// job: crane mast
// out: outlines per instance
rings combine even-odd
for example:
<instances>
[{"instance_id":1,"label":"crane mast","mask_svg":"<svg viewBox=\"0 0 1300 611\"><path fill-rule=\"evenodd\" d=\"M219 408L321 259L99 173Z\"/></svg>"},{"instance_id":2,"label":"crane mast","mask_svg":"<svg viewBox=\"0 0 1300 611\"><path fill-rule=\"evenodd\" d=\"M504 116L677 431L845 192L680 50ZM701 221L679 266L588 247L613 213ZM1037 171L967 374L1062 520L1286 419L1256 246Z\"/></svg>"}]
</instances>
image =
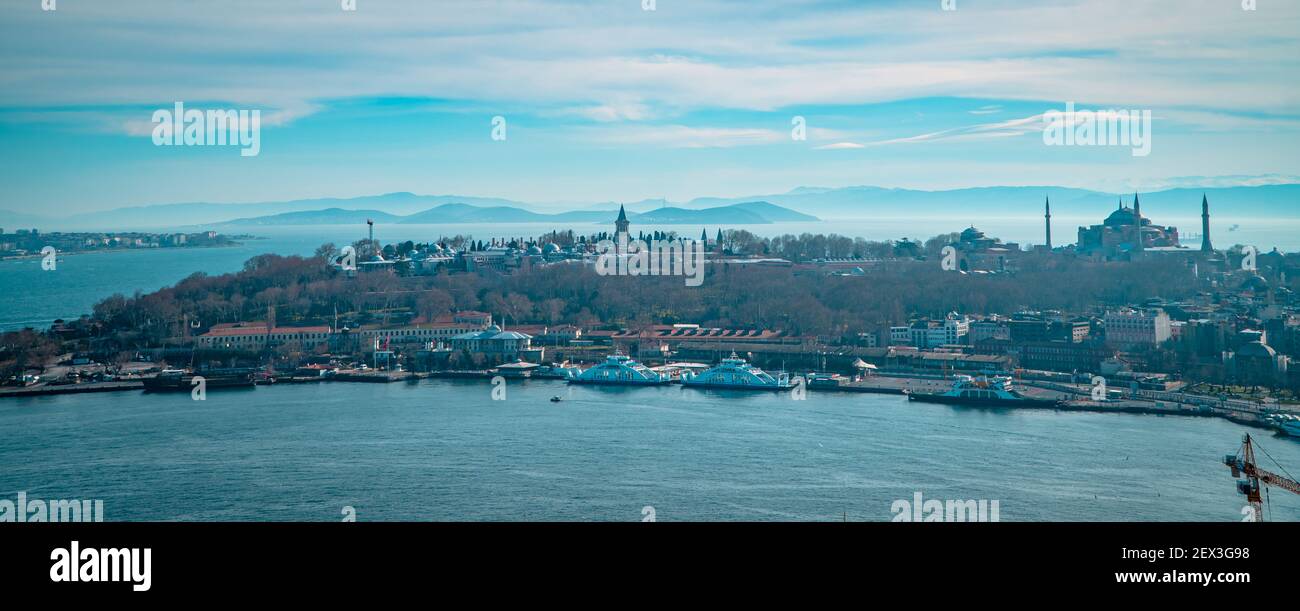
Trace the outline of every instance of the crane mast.
<instances>
[{"instance_id":1,"label":"crane mast","mask_svg":"<svg viewBox=\"0 0 1300 611\"><path fill-rule=\"evenodd\" d=\"M1237 491L1246 496L1248 504L1252 507L1254 522L1263 522L1262 486L1272 486L1300 495L1300 483L1293 479L1259 468L1256 461L1253 441L1250 434L1245 434L1242 446L1236 454L1224 456L1224 464L1229 467L1234 478L1245 476L1245 478L1237 481Z\"/></svg>"}]
</instances>

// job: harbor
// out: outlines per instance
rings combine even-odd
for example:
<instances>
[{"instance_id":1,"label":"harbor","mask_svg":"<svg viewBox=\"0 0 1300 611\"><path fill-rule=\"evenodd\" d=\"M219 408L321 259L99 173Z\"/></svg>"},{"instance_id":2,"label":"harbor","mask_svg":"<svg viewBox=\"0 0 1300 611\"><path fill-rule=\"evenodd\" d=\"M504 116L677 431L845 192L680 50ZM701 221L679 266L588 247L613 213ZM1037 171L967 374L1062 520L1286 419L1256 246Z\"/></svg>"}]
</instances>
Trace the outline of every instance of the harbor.
<instances>
[{"instance_id":1,"label":"harbor","mask_svg":"<svg viewBox=\"0 0 1300 611\"><path fill-rule=\"evenodd\" d=\"M663 521L708 520L888 521L891 502L921 489L938 498L1000 498L1003 521L1239 520L1242 502L1221 460L1250 429L1219 418L1165 418L1146 415L1038 409L987 409L910 403L901 395L809 391L803 401L782 393L695 389L679 385L636 387L577 385L542 379L506 380L504 400L494 400L490 380L426 378L413 383L372 384L335 382L261 385L249 390L214 390L201 402L181 394L129 392L25 397L0 401L0 428L21 433L0 438L0 454L16 458L0 474L0 489L24 490L41 481L45 497L72 497L72 492L104 500L106 520L338 520L339 506L354 505L363 520L640 520L640 508L653 504ZM1259 433L1262 444L1283 465L1300 465L1300 442ZM1275 521L1300 520L1300 499L1274 494L1272 508Z\"/></svg>"},{"instance_id":2,"label":"harbor","mask_svg":"<svg viewBox=\"0 0 1300 611\"><path fill-rule=\"evenodd\" d=\"M1051 383L1002 376L995 379L1019 399L1006 401L947 401L937 398L957 386L990 379L957 374L950 376L909 372L872 371L871 375L851 376L812 372L795 375L786 372L768 373L733 355L713 367L698 363L670 363L652 368L616 352L603 362L586 367L565 363L545 366L515 363L493 369L416 372L363 368L324 368L307 371L278 373L246 371L208 374L205 390L213 392L275 384L389 384L402 382L416 384L429 378L494 383L498 378L516 383L527 381L575 385L628 387L679 386L696 392L719 391L776 391L794 394L801 390L827 395L830 401L837 395L893 395L924 403L953 403L975 408L1048 410L1079 412L1215 418L1300 439L1300 407L1268 406L1179 393L1142 393L1099 400L1092 398L1087 385ZM191 391L194 375L182 370L167 370L153 375L138 375L116 381L0 388L0 400L72 394ZM837 399L852 402L851 396Z\"/></svg>"}]
</instances>

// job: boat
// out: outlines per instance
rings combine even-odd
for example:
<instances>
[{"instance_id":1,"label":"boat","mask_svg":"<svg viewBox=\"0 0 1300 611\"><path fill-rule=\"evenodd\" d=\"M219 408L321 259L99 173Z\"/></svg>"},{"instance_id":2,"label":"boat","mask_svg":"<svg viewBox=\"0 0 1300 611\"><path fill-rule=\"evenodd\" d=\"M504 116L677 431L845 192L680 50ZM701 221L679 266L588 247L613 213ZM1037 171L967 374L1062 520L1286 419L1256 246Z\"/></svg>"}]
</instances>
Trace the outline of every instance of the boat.
<instances>
[{"instance_id":1,"label":"boat","mask_svg":"<svg viewBox=\"0 0 1300 611\"><path fill-rule=\"evenodd\" d=\"M723 359L718 365L699 374L683 373L681 379L683 386L702 388L758 390L784 390L792 388L792 383L787 373L770 374L750 364L744 359L740 358L733 352L730 357Z\"/></svg>"},{"instance_id":2,"label":"boat","mask_svg":"<svg viewBox=\"0 0 1300 611\"><path fill-rule=\"evenodd\" d=\"M532 377L538 379L570 380L578 375L582 370L572 366L567 361L559 364L542 365L532 372Z\"/></svg>"},{"instance_id":3,"label":"boat","mask_svg":"<svg viewBox=\"0 0 1300 611\"><path fill-rule=\"evenodd\" d=\"M920 393L912 391L906 391L909 401L962 405L992 407L1056 407L1062 404L1061 400L1035 399L1027 397L1012 388L1012 378L1008 376L988 376L974 377L967 375L956 375L951 389L942 393Z\"/></svg>"},{"instance_id":4,"label":"boat","mask_svg":"<svg viewBox=\"0 0 1300 611\"><path fill-rule=\"evenodd\" d=\"M569 384L612 385L645 386L670 384L672 380L670 375L657 372L625 355L617 353L608 356L605 362L588 369L569 380Z\"/></svg>"},{"instance_id":5,"label":"boat","mask_svg":"<svg viewBox=\"0 0 1300 611\"><path fill-rule=\"evenodd\" d=\"M1281 433L1294 437L1300 437L1300 416L1289 414L1274 414L1267 419L1269 424L1278 429Z\"/></svg>"},{"instance_id":6,"label":"boat","mask_svg":"<svg viewBox=\"0 0 1300 611\"><path fill-rule=\"evenodd\" d=\"M807 386L812 389L840 389L849 383L849 379L839 374L831 373L823 373L813 372L806 375Z\"/></svg>"},{"instance_id":7,"label":"boat","mask_svg":"<svg viewBox=\"0 0 1300 611\"><path fill-rule=\"evenodd\" d=\"M556 403L561 402L562 398L558 396L553 396L550 400L551 402Z\"/></svg>"},{"instance_id":8,"label":"boat","mask_svg":"<svg viewBox=\"0 0 1300 611\"><path fill-rule=\"evenodd\" d=\"M222 388L240 388L253 387L255 383L253 372L249 370L218 370L189 374L185 370L175 369L165 369L153 377L142 379L145 392L190 392L196 387L195 378L202 378L206 390Z\"/></svg>"}]
</instances>

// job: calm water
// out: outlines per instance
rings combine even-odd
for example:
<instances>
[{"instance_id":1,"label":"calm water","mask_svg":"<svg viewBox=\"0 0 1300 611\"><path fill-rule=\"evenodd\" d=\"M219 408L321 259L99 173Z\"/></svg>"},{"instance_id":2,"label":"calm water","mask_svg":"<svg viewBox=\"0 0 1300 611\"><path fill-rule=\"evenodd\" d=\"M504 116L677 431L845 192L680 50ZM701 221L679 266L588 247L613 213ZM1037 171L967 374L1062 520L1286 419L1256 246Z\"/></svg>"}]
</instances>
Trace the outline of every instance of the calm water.
<instances>
[{"instance_id":1,"label":"calm water","mask_svg":"<svg viewBox=\"0 0 1300 611\"><path fill-rule=\"evenodd\" d=\"M212 275L238 271L246 260L259 254L309 255L322 243L348 244L365 236L365 227L335 226L250 228L246 230L264 238L229 248L125 251L67 255L54 272L42 272L39 259L0 262L0 330L47 326L56 318L74 318L91 311L95 303L115 293L149 292L172 284L199 270ZM1003 219L982 217L978 219L838 221L744 226L746 230L762 236L808 233L835 233L874 240L898 239L905 236L921 239L963 228L965 223L974 223L991 235L1026 244L1042 242L1042 226L1037 219ZM558 229L554 224L522 224L476 225L398 225L377 227L376 238L384 242L435 240L439 237L465 233L479 239L535 236ZM1221 248L1237 243L1256 244L1263 253L1275 246L1289 251L1300 250L1300 220L1276 220L1265 224L1225 219L1223 225L1242 224L1235 232L1224 230L1215 238ZM676 231L681 235L698 236L706 228L712 237L718 228L686 225L634 227L633 231L657 229ZM1061 219L1055 222L1056 234L1073 237L1075 225L1087 219ZM591 232L609 228L602 225L574 225L575 232ZM1199 226L1189 218L1176 223L1188 227Z\"/></svg>"},{"instance_id":2,"label":"calm water","mask_svg":"<svg viewBox=\"0 0 1300 611\"><path fill-rule=\"evenodd\" d=\"M486 383L429 380L418 385L300 384L210 393L206 402L192 402L188 395L81 395L0 401L0 498L12 499L23 489L34 498L103 499L108 520L338 520L343 506L355 506L359 520L640 520L643 506L654 506L658 520L889 520L891 503L920 491L929 499L999 499L1003 521L1239 520L1243 502L1220 456L1235 451L1246 428L1213 419L1018 411L984 411L911 404L896 396L808 394L807 401L793 401L787 395L705 392L677 387L612 390L541 381L511 383L506 401L493 401ZM1300 442L1257 432L1264 447L1294 473L1300 471ZM1276 491L1271 498L1272 520L1300 521L1300 497Z\"/></svg>"}]
</instances>

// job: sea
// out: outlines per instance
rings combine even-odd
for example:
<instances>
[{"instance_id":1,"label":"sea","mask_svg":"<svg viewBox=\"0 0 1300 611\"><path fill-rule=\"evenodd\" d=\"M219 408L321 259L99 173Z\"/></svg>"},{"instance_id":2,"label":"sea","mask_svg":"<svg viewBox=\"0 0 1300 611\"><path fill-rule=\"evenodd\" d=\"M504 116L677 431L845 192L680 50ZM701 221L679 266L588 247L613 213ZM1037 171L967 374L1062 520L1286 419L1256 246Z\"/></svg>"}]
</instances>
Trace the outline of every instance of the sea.
<instances>
[{"instance_id":1,"label":"sea","mask_svg":"<svg viewBox=\"0 0 1300 611\"><path fill-rule=\"evenodd\" d=\"M511 521L795 521L890 521L900 514L898 501L997 501L999 521L1242 521L1244 504L1222 456L1236 452L1245 433L1254 433L1266 468L1300 470L1300 442L1212 418L965 408L907 402L902 396L807 392L803 401L787 393L707 391L676 386L640 388L574 387L559 381L509 381L503 398L487 381L424 380L417 384L285 384L237 390L210 390L203 402L182 394L109 393L0 400L0 498L103 500L105 521ZM1271 521L1300 521L1300 497L1272 489L1264 515Z\"/></svg>"}]
</instances>

